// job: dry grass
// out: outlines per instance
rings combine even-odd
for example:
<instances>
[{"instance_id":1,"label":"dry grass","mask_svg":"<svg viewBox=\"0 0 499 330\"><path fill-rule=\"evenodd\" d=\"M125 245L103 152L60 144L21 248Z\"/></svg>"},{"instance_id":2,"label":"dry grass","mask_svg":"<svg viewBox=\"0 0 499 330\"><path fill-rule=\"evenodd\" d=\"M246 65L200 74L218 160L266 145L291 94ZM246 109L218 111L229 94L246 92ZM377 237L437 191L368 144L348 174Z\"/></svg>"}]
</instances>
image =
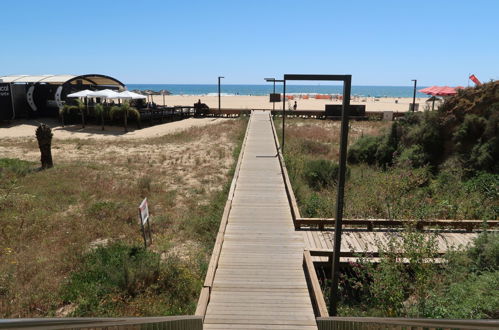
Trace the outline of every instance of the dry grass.
<instances>
[{"instance_id":1,"label":"dry grass","mask_svg":"<svg viewBox=\"0 0 499 330\"><path fill-rule=\"evenodd\" d=\"M337 159L339 156L339 148L341 123L339 121L323 120L297 119L287 119L286 124L286 135L287 143L298 144L303 152L311 154L319 154L328 159ZM351 121L349 127L349 145L353 143L360 137L364 135L380 135L385 130L390 127L391 122L369 121ZM278 135L281 137L282 127L282 119L275 119L275 124Z\"/></svg>"},{"instance_id":2,"label":"dry grass","mask_svg":"<svg viewBox=\"0 0 499 330\"><path fill-rule=\"evenodd\" d=\"M148 198L153 221L154 241L153 250L160 254L172 253L201 265L207 262L211 245L210 236L199 236L196 231L201 221L194 222L214 199L224 199L219 195L230 178L235 159L232 154L242 139L246 122L242 119L209 126L193 128L182 132L152 139L111 142L92 140L53 140L54 168L43 172L34 171L21 175L0 171L0 317L30 317L54 315L55 311L64 305L59 293L69 274L77 269L82 256L94 245L118 241L130 244L142 244L137 215L137 206L144 197ZM34 169L39 160L38 148L34 139L12 139L0 141L1 157L16 158L31 162ZM119 307L129 315L153 314L155 306L147 310ZM200 272L198 281L204 276ZM129 306L138 305L132 301ZM152 299L148 296L139 299Z\"/></svg>"}]
</instances>

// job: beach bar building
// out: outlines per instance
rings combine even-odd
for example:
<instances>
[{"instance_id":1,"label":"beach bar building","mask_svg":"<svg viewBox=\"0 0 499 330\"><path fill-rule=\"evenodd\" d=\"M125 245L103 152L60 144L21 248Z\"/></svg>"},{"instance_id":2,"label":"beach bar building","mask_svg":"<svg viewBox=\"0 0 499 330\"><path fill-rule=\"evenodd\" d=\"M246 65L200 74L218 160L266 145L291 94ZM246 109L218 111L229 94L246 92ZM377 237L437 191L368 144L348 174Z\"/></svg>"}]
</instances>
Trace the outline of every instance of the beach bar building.
<instances>
[{"instance_id":1,"label":"beach bar building","mask_svg":"<svg viewBox=\"0 0 499 330\"><path fill-rule=\"evenodd\" d=\"M123 83L116 79L109 76L98 74L86 74L84 75L20 75L0 76L0 120L8 120L20 118L49 117L53 117L58 115L59 108L62 107L66 99L67 95L81 90L88 89L94 90L107 89L119 90L125 87Z\"/></svg>"}]
</instances>

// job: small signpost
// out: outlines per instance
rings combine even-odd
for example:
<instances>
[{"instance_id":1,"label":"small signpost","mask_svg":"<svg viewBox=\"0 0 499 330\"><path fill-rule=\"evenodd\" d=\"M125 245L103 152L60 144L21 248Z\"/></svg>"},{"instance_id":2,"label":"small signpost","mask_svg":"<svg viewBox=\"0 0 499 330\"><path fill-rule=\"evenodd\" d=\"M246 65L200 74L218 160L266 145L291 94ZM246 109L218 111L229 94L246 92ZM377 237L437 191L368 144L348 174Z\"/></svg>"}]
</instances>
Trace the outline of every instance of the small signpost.
<instances>
[{"instance_id":1,"label":"small signpost","mask_svg":"<svg viewBox=\"0 0 499 330\"><path fill-rule=\"evenodd\" d=\"M152 237L150 225L150 219L148 207L147 198L144 198L144 199L139 206L139 216L144 242L145 247L146 249L148 245L152 244ZM147 226L147 231L146 229Z\"/></svg>"},{"instance_id":2,"label":"small signpost","mask_svg":"<svg viewBox=\"0 0 499 330\"><path fill-rule=\"evenodd\" d=\"M271 93L270 96L270 102L274 102L277 103L281 102L281 94L279 93Z\"/></svg>"}]
</instances>

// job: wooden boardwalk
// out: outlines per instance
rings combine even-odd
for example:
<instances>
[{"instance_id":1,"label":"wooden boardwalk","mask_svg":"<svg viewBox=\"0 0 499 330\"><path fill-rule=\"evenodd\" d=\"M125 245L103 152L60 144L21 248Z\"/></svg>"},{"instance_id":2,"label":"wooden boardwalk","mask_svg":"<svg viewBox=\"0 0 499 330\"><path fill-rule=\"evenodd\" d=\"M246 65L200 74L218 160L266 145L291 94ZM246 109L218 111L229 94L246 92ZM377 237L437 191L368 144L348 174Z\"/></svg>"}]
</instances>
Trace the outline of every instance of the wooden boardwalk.
<instances>
[{"instance_id":1,"label":"wooden boardwalk","mask_svg":"<svg viewBox=\"0 0 499 330\"><path fill-rule=\"evenodd\" d=\"M251 116L239 174L237 179L217 269L215 275L204 322L204 329L317 329L314 313L302 265L303 259L304 243L302 233L295 231L275 146L270 113L254 111Z\"/></svg>"},{"instance_id":2,"label":"wooden boardwalk","mask_svg":"<svg viewBox=\"0 0 499 330\"><path fill-rule=\"evenodd\" d=\"M342 234L341 249L342 253L350 252L355 253L377 253L379 245L386 246L386 242L391 238L399 239L400 232L394 231L354 231L344 230ZM436 253L442 254L446 253L449 249L460 249L472 244L473 240L477 237L478 233L440 232L432 234L428 233L425 235L434 235L436 246ZM301 230L304 240L306 249L312 251L329 251L332 253L334 245L334 230L325 231L315 230ZM328 257L322 256L313 256L313 262L328 262ZM357 257L341 257L340 261L344 262L355 261ZM370 258L375 260L378 258Z\"/></svg>"}]
</instances>

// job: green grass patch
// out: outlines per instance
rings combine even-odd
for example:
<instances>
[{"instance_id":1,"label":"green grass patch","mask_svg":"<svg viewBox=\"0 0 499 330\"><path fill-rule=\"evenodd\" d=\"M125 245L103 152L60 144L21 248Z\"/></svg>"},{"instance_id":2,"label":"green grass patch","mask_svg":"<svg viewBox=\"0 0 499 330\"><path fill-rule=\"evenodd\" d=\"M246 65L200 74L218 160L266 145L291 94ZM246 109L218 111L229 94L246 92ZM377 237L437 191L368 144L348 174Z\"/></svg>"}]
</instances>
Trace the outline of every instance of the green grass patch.
<instances>
[{"instance_id":1,"label":"green grass patch","mask_svg":"<svg viewBox=\"0 0 499 330\"><path fill-rule=\"evenodd\" d=\"M79 269L70 276L68 283L63 286L62 293L62 298L66 304L71 303L77 306L73 316L90 316L94 315L109 316L118 316L122 310L127 310L126 305L136 297L154 296L157 301L154 307L148 315L154 315L154 311L161 310L167 314L183 314L192 313L196 301L192 299L197 293L199 284L202 279L196 272L197 269L173 256L162 262L160 255L154 252L146 250L142 247L125 245L121 243L116 243L106 247L99 247L85 256Z\"/></svg>"}]
</instances>

